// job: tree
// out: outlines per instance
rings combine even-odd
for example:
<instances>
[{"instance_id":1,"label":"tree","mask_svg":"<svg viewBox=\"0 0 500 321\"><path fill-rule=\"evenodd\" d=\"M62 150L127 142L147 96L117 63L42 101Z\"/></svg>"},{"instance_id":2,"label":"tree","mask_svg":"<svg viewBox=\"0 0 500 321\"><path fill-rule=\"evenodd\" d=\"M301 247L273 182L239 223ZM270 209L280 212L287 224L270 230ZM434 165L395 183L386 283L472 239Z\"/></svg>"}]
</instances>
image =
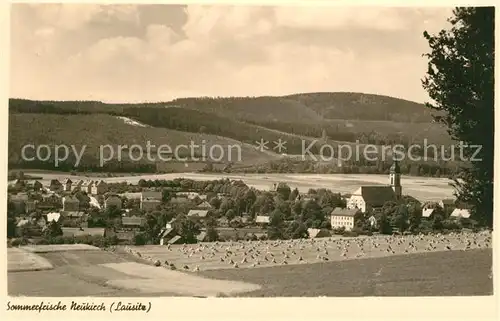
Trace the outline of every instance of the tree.
<instances>
[{"instance_id":1,"label":"tree","mask_svg":"<svg viewBox=\"0 0 500 321\"><path fill-rule=\"evenodd\" d=\"M288 200L290 196L291 192L291 188L285 183L279 183L276 190L278 194L284 200Z\"/></svg>"},{"instance_id":2,"label":"tree","mask_svg":"<svg viewBox=\"0 0 500 321\"><path fill-rule=\"evenodd\" d=\"M270 220L268 228L268 235L269 239L283 239L284 233L283 229L284 225L284 221L283 214L277 209L272 212L270 216Z\"/></svg>"},{"instance_id":3,"label":"tree","mask_svg":"<svg viewBox=\"0 0 500 321\"><path fill-rule=\"evenodd\" d=\"M47 225L47 227L44 232L44 236L47 238L52 238L63 235L63 232L61 227L59 223L54 220Z\"/></svg>"},{"instance_id":4,"label":"tree","mask_svg":"<svg viewBox=\"0 0 500 321\"><path fill-rule=\"evenodd\" d=\"M435 121L446 124L449 133L454 140L462 142L466 147L462 149L463 157L471 161L465 163L454 180L455 194L459 200L472 205L472 216L491 227L493 223L493 194L494 102L494 23L495 7L467 7L454 9L453 16L448 20L452 27L448 30L442 30L436 35L431 35L425 31L424 36L428 41L431 51L425 55L428 59L428 71L422 82L424 88L434 102L425 104L429 108L439 111L439 115L434 115Z\"/></svg>"},{"instance_id":5,"label":"tree","mask_svg":"<svg viewBox=\"0 0 500 321\"><path fill-rule=\"evenodd\" d=\"M392 230L389 219L385 213L382 213L379 217L377 221L377 224L379 228L379 232L382 234L392 234Z\"/></svg>"}]
</instances>

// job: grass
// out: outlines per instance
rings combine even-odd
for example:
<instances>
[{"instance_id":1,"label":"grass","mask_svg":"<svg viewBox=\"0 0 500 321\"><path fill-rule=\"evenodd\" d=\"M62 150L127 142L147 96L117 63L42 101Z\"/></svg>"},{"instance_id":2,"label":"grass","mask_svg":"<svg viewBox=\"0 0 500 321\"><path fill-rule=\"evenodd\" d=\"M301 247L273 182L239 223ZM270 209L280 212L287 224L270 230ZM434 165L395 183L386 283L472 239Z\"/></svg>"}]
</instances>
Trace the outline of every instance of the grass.
<instances>
[{"instance_id":1,"label":"grass","mask_svg":"<svg viewBox=\"0 0 500 321\"><path fill-rule=\"evenodd\" d=\"M253 269L237 269L202 271L201 275L213 278L228 280L238 280L262 285L263 289L239 295L246 297L292 297L341 296L460 296L493 295L493 285L492 280L489 276L492 270L492 249L480 250L441 252L395 256L382 258L362 259L341 262L321 263L302 265L295 265Z\"/></svg>"}]
</instances>

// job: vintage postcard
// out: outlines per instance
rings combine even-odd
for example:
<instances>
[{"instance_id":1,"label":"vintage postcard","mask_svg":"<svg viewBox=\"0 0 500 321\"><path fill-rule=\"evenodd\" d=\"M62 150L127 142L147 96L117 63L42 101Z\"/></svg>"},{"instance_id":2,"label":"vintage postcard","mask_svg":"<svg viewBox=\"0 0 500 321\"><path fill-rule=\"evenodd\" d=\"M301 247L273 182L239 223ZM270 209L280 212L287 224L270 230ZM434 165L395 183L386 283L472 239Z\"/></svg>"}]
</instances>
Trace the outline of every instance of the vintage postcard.
<instances>
[{"instance_id":1,"label":"vintage postcard","mask_svg":"<svg viewBox=\"0 0 500 321\"><path fill-rule=\"evenodd\" d=\"M5 5L7 66L4 128L6 236L5 260L7 297L2 308L8 319L85 317L152 318L247 318L288 319L408 318L425 313L433 319L441 316L487 320L495 315L493 242L495 119L494 107L495 7L445 2L432 5L298 1L263 4L235 3L9 3Z\"/></svg>"}]
</instances>

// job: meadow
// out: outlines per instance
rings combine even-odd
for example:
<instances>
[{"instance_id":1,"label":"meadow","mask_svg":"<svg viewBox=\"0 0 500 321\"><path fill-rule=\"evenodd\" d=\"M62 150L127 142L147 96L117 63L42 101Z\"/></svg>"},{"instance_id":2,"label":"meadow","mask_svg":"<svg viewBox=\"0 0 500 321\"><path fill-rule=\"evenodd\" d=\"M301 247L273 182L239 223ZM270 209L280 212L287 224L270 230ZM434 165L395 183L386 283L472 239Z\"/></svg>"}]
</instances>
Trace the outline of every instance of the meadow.
<instances>
[{"instance_id":1,"label":"meadow","mask_svg":"<svg viewBox=\"0 0 500 321\"><path fill-rule=\"evenodd\" d=\"M388 175L346 174L216 174L194 173L173 173L171 174L153 174L102 178L104 181L113 183L122 182L126 182L130 184L137 184L141 179L148 180L171 180L177 178L182 178L196 180L212 180L224 178L228 178L232 180L241 180L249 186L261 190L267 190L271 187L273 183L284 182L288 184L292 189L297 188L301 192L305 193L310 189L324 188L329 189L336 193L353 193L360 185L383 185L388 184ZM403 188L403 194L412 196L421 201L437 201L447 198L453 197L453 189L449 184L450 180L446 178L436 178L422 177L402 176L401 181ZM24 174L42 176L42 183L48 183L52 179L63 179L69 177L68 173L53 173L35 172L31 173L28 171ZM88 177L78 175L70 177L73 179L88 179Z\"/></svg>"}]
</instances>

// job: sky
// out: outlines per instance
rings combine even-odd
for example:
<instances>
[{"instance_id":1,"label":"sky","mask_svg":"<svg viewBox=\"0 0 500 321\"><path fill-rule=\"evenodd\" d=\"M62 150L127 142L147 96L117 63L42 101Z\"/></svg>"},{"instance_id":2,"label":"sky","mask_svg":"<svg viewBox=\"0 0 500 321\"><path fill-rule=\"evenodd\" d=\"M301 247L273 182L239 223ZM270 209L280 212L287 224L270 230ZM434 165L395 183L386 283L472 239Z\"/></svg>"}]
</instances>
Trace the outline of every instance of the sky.
<instances>
[{"instance_id":1,"label":"sky","mask_svg":"<svg viewBox=\"0 0 500 321\"><path fill-rule=\"evenodd\" d=\"M451 16L452 8L428 7L423 8L359 7L250 6L152 5L38 4L18 4L11 6L10 97L50 100L99 100L109 102L148 102L166 101L181 97L208 96L251 96L280 95L309 92L358 92L387 95L419 102L427 102L428 98L420 83L427 69L427 59L421 55L430 50L423 36L424 30L434 33L450 26L446 19Z\"/></svg>"}]
</instances>

